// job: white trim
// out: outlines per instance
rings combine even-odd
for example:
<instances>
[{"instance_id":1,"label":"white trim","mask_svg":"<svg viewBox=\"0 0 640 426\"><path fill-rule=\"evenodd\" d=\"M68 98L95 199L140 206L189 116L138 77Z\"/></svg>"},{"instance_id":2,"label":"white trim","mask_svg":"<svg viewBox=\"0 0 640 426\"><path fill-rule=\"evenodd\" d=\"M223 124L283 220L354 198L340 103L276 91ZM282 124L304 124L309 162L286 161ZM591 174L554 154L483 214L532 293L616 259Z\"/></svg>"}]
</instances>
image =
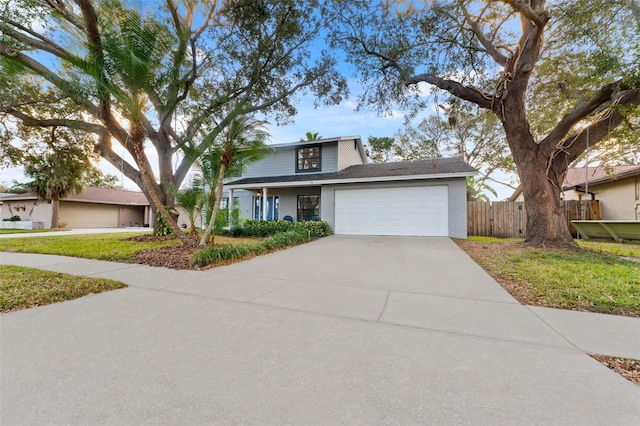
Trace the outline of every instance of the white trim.
<instances>
[{"instance_id":1,"label":"white trim","mask_svg":"<svg viewBox=\"0 0 640 426\"><path fill-rule=\"evenodd\" d=\"M251 184L225 185L226 189L246 189L261 188L267 185L269 188L288 187L313 186L341 184L378 182L417 180L447 179L448 178L458 178L474 176L478 173L472 172L461 172L459 173L448 173L420 175L386 176L359 178L319 180L296 181L288 182L260 182Z\"/></svg>"}]
</instances>

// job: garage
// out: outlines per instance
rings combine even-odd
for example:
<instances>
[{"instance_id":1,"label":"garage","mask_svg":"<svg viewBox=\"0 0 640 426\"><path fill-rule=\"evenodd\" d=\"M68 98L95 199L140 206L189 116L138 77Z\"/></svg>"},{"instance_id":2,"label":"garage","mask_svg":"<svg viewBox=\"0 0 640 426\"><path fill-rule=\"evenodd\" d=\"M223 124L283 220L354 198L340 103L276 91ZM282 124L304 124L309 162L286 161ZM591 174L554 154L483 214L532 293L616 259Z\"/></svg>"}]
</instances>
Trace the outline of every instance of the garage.
<instances>
[{"instance_id":1,"label":"garage","mask_svg":"<svg viewBox=\"0 0 640 426\"><path fill-rule=\"evenodd\" d=\"M444 185L426 186L344 189L335 189L335 234L365 235L443 236L449 236L448 205L448 186Z\"/></svg>"},{"instance_id":2,"label":"garage","mask_svg":"<svg viewBox=\"0 0 640 426\"><path fill-rule=\"evenodd\" d=\"M60 203L59 221L66 223L69 228L115 228L119 226L118 221L118 217L119 207L114 205L71 202L66 201Z\"/></svg>"}]
</instances>

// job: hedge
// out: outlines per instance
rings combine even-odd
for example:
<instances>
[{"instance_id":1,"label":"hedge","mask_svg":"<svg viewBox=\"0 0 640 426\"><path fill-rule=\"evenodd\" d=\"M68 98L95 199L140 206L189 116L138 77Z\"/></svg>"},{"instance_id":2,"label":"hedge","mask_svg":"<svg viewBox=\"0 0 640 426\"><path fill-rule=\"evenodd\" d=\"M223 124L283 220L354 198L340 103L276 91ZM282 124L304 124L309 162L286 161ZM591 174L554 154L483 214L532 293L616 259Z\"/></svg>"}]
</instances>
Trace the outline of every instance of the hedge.
<instances>
[{"instance_id":1,"label":"hedge","mask_svg":"<svg viewBox=\"0 0 640 426\"><path fill-rule=\"evenodd\" d=\"M278 233L269 237L262 241L251 244L229 245L215 245L207 247L194 253L191 261L192 265L200 267L216 263L236 261L252 255L260 255L281 248L300 244L318 236L312 230L302 226L300 226L295 229Z\"/></svg>"},{"instance_id":2,"label":"hedge","mask_svg":"<svg viewBox=\"0 0 640 426\"><path fill-rule=\"evenodd\" d=\"M316 237L328 236L332 234L331 228L326 221L301 221L293 223L283 220L273 220L269 221L253 220L245 220L242 226L230 229L219 234L234 237L266 237L293 230L304 230L307 236Z\"/></svg>"}]
</instances>

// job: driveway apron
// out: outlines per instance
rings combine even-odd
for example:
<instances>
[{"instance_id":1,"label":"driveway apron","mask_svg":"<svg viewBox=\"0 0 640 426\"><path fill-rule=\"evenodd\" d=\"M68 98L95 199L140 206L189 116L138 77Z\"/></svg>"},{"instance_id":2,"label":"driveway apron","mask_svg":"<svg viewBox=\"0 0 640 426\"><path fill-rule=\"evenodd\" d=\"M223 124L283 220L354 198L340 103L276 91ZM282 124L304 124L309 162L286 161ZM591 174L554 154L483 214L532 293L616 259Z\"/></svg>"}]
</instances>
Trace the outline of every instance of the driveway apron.
<instances>
[{"instance_id":1,"label":"driveway apron","mask_svg":"<svg viewBox=\"0 0 640 426\"><path fill-rule=\"evenodd\" d=\"M7 424L406 424L639 424L640 420L640 389L584 354L602 346L567 324L569 317L520 305L448 238L334 236L239 263L203 271L176 271L138 265L0 252L0 262L125 281L129 288L0 316L0 423ZM640 354L640 322L617 321L620 345L619 350Z\"/></svg>"}]
</instances>

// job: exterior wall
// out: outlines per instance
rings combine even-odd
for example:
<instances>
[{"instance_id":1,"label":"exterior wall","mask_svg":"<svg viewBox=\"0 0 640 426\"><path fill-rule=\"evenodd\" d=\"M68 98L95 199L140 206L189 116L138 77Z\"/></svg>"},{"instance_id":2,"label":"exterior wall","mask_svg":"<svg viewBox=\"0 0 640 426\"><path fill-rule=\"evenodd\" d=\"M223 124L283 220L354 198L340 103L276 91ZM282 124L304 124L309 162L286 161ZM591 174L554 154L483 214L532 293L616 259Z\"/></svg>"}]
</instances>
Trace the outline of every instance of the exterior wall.
<instances>
[{"instance_id":1,"label":"exterior wall","mask_svg":"<svg viewBox=\"0 0 640 426\"><path fill-rule=\"evenodd\" d=\"M435 179L427 181L413 181L349 184L322 186L321 198L320 215L321 219L327 221L332 228L335 228L335 189L380 188L398 187L400 186L409 187L413 186L446 185L449 187L448 195L449 211L449 236L455 238L467 238L467 223L466 182L465 178L458 178L454 179Z\"/></svg>"},{"instance_id":2,"label":"exterior wall","mask_svg":"<svg viewBox=\"0 0 640 426\"><path fill-rule=\"evenodd\" d=\"M601 208L601 216L603 220L638 220L640 217L640 199L638 199L637 186L640 177L636 176L599 185L589 191L596 193L596 199L600 200Z\"/></svg>"},{"instance_id":3,"label":"exterior wall","mask_svg":"<svg viewBox=\"0 0 640 426\"><path fill-rule=\"evenodd\" d=\"M274 151L268 151L265 157L261 160L251 164L247 165L246 169L240 178L294 175L296 174L296 146L282 148L278 148ZM322 171L311 173L328 173L338 171L338 142L332 143L324 143L321 150L322 160Z\"/></svg>"},{"instance_id":4,"label":"exterior wall","mask_svg":"<svg viewBox=\"0 0 640 426\"><path fill-rule=\"evenodd\" d=\"M358 164L363 164L362 158L360 154L355 140L342 140L338 142L338 170L342 170L347 167Z\"/></svg>"},{"instance_id":5,"label":"exterior wall","mask_svg":"<svg viewBox=\"0 0 640 426\"><path fill-rule=\"evenodd\" d=\"M145 223L144 218L144 214L145 210L144 206L121 206L119 213L119 227L143 226Z\"/></svg>"},{"instance_id":6,"label":"exterior wall","mask_svg":"<svg viewBox=\"0 0 640 426\"><path fill-rule=\"evenodd\" d=\"M595 194L595 199L600 201L602 220L640 220L640 175L596 185L589 187L589 192ZM573 190L563 191L563 200L579 200L584 199L584 193Z\"/></svg>"},{"instance_id":7,"label":"exterior wall","mask_svg":"<svg viewBox=\"0 0 640 426\"><path fill-rule=\"evenodd\" d=\"M26 200L12 200L10 201L4 200L0 213L0 220L16 215L20 216L23 221L30 221L43 222L44 229L49 229L51 226L52 211L51 204L46 201ZM19 207L19 211L15 211L15 207Z\"/></svg>"},{"instance_id":8,"label":"exterior wall","mask_svg":"<svg viewBox=\"0 0 640 426\"><path fill-rule=\"evenodd\" d=\"M585 193L581 193L574 190L567 190L562 193L562 199L567 201L576 200L581 200L584 194ZM522 200L517 200L520 201L524 201Z\"/></svg>"}]
</instances>

